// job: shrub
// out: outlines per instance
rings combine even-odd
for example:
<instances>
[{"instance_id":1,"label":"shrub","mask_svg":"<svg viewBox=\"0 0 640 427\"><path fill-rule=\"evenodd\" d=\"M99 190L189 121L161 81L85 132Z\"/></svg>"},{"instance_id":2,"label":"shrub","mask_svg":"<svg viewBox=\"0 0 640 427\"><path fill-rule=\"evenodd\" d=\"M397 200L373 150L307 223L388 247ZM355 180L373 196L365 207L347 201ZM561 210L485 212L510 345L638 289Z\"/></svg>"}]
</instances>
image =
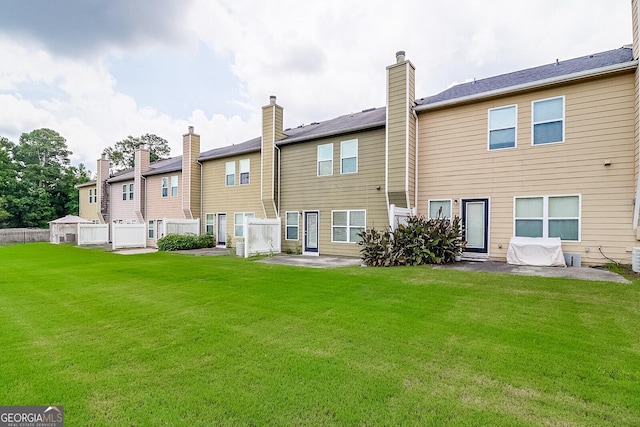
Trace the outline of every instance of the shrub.
<instances>
[{"instance_id":1,"label":"shrub","mask_svg":"<svg viewBox=\"0 0 640 427\"><path fill-rule=\"evenodd\" d=\"M207 235L201 235L189 234L185 235L169 234L158 240L158 251L170 251L185 250L205 248L214 246L214 236L209 234Z\"/></svg>"},{"instance_id":2,"label":"shrub","mask_svg":"<svg viewBox=\"0 0 640 427\"><path fill-rule=\"evenodd\" d=\"M390 266L436 264L441 264L454 261L454 257L461 254L466 244L461 237L462 230L460 218L456 217L450 219L438 217L438 218L427 219L421 216L412 216L407 218L407 224L398 226L393 232L388 229L381 230L369 229L360 233L361 257L366 266Z\"/></svg>"}]
</instances>

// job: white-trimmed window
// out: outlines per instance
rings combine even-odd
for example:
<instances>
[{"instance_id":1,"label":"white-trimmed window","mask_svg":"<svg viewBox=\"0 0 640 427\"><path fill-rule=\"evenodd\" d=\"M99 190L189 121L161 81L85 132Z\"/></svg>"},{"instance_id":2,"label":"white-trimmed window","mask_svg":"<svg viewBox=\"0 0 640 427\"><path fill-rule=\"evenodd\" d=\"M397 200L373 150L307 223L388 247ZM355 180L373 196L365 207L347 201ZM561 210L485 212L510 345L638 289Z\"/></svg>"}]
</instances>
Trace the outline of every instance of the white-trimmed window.
<instances>
[{"instance_id":1,"label":"white-trimmed window","mask_svg":"<svg viewBox=\"0 0 640 427\"><path fill-rule=\"evenodd\" d=\"M235 161L230 161L232 162L226 162L225 171L226 169L226 186L234 186L235 184Z\"/></svg>"},{"instance_id":2,"label":"white-trimmed window","mask_svg":"<svg viewBox=\"0 0 640 427\"><path fill-rule=\"evenodd\" d=\"M557 97L532 102L532 144L537 145L560 142L564 142L564 97Z\"/></svg>"},{"instance_id":3,"label":"white-trimmed window","mask_svg":"<svg viewBox=\"0 0 640 427\"><path fill-rule=\"evenodd\" d=\"M516 147L516 134L517 106L515 105L488 109L488 149L492 150Z\"/></svg>"},{"instance_id":4,"label":"white-trimmed window","mask_svg":"<svg viewBox=\"0 0 640 427\"><path fill-rule=\"evenodd\" d=\"M357 138L352 140L344 141L341 142L341 174L357 173L358 169L358 142Z\"/></svg>"},{"instance_id":5,"label":"white-trimmed window","mask_svg":"<svg viewBox=\"0 0 640 427\"><path fill-rule=\"evenodd\" d=\"M91 189L89 189L89 204L94 203L94 191L98 191L97 190Z\"/></svg>"},{"instance_id":6,"label":"white-trimmed window","mask_svg":"<svg viewBox=\"0 0 640 427\"><path fill-rule=\"evenodd\" d=\"M235 237L244 237L243 222L243 218L245 217L250 218L254 218L254 213L252 212L242 212L240 213L235 213L234 216L234 233Z\"/></svg>"},{"instance_id":7,"label":"white-trimmed window","mask_svg":"<svg viewBox=\"0 0 640 427\"><path fill-rule=\"evenodd\" d=\"M581 199L579 195L519 197L514 198L514 235L522 237L558 237L566 241L580 241L581 219Z\"/></svg>"},{"instance_id":8,"label":"white-trimmed window","mask_svg":"<svg viewBox=\"0 0 640 427\"><path fill-rule=\"evenodd\" d=\"M357 234L365 230L366 220L366 210L342 210L340 211L332 211L332 242L358 243L362 238Z\"/></svg>"},{"instance_id":9,"label":"white-trimmed window","mask_svg":"<svg viewBox=\"0 0 640 427\"><path fill-rule=\"evenodd\" d=\"M176 175L172 176L171 177L171 196L173 197L177 197L178 195L178 176Z\"/></svg>"},{"instance_id":10,"label":"white-trimmed window","mask_svg":"<svg viewBox=\"0 0 640 427\"><path fill-rule=\"evenodd\" d=\"M250 180L250 159L243 159L239 161L240 177L240 185L245 185L249 184Z\"/></svg>"},{"instance_id":11,"label":"white-trimmed window","mask_svg":"<svg viewBox=\"0 0 640 427\"><path fill-rule=\"evenodd\" d=\"M129 200L133 200L134 196L134 184L132 183L130 184L129 185Z\"/></svg>"},{"instance_id":12,"label":"white-trimmed window","mask_svg":"<svg viewBox=\"0 0 640 427\"><path fill-rule=\"evenodd\" d=\"M214 235L215 231L215 214L207 213L205 216L205 234L210 235Z\"/></svg>"},{"instance_id":13,"label":"white-trimmed window","mask_svg":"<svg viewBox=\"0 0 640 427\"><path fill-rule=\"evenodd\" d=\"M154 224L154 220L149 220L148 223L148 238L150 239L154 239L154 231L155 229Z\"/></svg>"},{"instance_id":14,"label":"white-trimmed window","mask_svg":"<svg viewBox=\"0 0 640 427\"><path fill-rule=\"evenodd\" d=\"M452 218L451 205L451 199L447 200L429 200L429 218Z\"/></svg>"},{"instance_id":15,"label":"white-trimmed window","mask_svg":"<svg viewBox=\"0 0 640 427\"><path fill-rule=\"evenodd\" d=\"M168 197L169 179L167 177L163 177L161 180L161 194L163 198L166 197Z\"/></svg>"},{"instance_id":16,"label":"white-trimmed window","mask_svg":"<svg viewBox=\"0 0 640 427\"><path fill-rule=\"evenodd\" d=\"M333 174L333 144L326 144L318 145L317 150L317 176L327 176Z\"/></svg>"},{"instance_id":17,"label":"white-trimmed window","mask_svg":"<svg viewBox=\"0 0 640 427\"><path fill-rule=\"evenodd\" d=\"M123 184L122 187L122 200L126 201L127 200L128 190L128 186L127 184Z\"/></svg>"},{"instance_id":18,"label":"white-trimmed window","mask_svg":"<svg viewBox=\"0 0 640 427\"><path fill-rule=\"evenodd\" d=\"M286 211L286 217L285 230L286 228L285 240L299 240L299 211Z\"/></svg>"}]
</instances>

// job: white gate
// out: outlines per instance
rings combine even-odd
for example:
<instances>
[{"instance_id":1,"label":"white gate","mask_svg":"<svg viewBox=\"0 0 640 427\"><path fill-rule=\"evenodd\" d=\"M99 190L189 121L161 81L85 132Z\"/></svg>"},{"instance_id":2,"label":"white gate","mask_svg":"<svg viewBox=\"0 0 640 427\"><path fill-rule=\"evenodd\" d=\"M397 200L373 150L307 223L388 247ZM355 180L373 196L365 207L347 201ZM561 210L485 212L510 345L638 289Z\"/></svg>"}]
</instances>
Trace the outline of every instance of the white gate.
<instances>
[{"instance_id":1,"label":"white gate","mask_svg":"<svg viewBox=\"0 0 640 427\"><path fill-rule=\"evenodd\" d=\"M109 224L90 224L78 223L78 230L77 245L91 245L104 244L108 243L109 239Z\"/></svg>"},{"instance_id":2,"label":"white gate","mask_svg":"<svg viewBox=\"0 0 640 427\"><path fill-rule=\"evenodd\" d=\"M112 229L112 246L113 250L124 248L142 248L146 247L146 238L147 228L146 224L120 224L114 223Z\"/></svg>"},{"instance_id":3,"label":"white gate","mask_svg":"<svg viewBox=\"0 0 640 427\"><path fill-rule=\"evenodd\" d=\"M244 225L245 240L244 257L248 257L260 254L277 254L281 252L281 218L271 219L260 219L244 217Z\"/></svg>"},{"instance_id":4,"label":"white gate","mask_svg":"<svg viewBox=\"0 0 640 427\"><path fill-rule=\"evenodd\" d=\"M185 235L190 234L200 235L200 223L199 219L187 220L189 219L179 219L163 218L163 226L164 236L171 234Z\"/></svg>"},{"instance_id":5,"label":"white gate","mask_svg":"<svg viewBox=\"0 0 640 427\"><path fill-rule=\"evenodd\" d=\"M401 208L397 207L393 204L391 204L389 210L389 216L390 226L392 230L395 230L400 224L405 225L407 224L407 217L416 215L416 209Z\"/></svg>"}]
</instances>

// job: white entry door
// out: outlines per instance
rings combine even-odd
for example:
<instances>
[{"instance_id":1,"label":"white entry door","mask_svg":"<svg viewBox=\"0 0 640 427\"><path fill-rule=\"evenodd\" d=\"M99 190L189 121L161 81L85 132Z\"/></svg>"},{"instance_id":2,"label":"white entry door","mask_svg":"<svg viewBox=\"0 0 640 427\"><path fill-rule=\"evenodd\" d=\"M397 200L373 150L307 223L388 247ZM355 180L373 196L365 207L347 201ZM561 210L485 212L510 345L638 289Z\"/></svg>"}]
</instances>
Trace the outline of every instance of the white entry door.
<instances>
[{"instance_id":1,"label":"white entry door","mask_svg":"<svg viewBox=\"0 0 640 427\"><path fill-rule=\"evenodd\" d=\"M462 212L465 240L467 241L466 252L488 253L488 215L489 199L462 199Z\"/></svg>"},{"instance_id":2,"label":"white entry door","mask_svg":"<svg viewBox=\"0 0 640 427\"><path fill-rule=\"evenodd\" d=\"M318 243L319 213L318 211L308 211L304 213L304 253L314 255L319 254L319 247Z\"/></svg>"}]
</instances>

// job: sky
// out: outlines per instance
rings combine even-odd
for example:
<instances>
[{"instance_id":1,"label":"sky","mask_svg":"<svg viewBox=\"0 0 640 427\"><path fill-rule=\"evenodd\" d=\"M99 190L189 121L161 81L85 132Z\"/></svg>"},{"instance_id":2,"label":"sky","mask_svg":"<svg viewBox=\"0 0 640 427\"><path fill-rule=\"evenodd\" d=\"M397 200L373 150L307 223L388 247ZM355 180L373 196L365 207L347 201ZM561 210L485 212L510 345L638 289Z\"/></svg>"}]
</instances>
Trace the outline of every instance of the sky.
<instances>
[{"instance_id":1,"label":"sky","mask_svg":"<svg viewBox=\"0 0 640 427\"><path fill-rule=\"evenodd\" d=\"M182 136L191 125L201 137L201 151L246 141L261 134L261 109L273 94L284 109L285 129L385 105L386 66L395 63L395 53L402 49L416 68L416 98L434 95L456 84L617 48L632 42L631 0L366 0L277 1L221 0L0 0L0 135L17 143L21 134L40 128L52 128L66 138L73 164L83 163L92 172L104 149L127 137L151 133L168 139L173 155L181 155Z\"/></svg>"}]
</instances>

